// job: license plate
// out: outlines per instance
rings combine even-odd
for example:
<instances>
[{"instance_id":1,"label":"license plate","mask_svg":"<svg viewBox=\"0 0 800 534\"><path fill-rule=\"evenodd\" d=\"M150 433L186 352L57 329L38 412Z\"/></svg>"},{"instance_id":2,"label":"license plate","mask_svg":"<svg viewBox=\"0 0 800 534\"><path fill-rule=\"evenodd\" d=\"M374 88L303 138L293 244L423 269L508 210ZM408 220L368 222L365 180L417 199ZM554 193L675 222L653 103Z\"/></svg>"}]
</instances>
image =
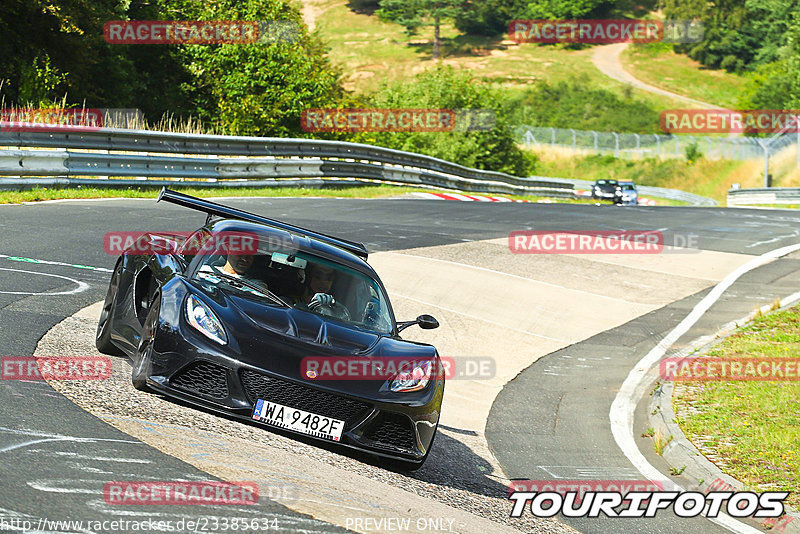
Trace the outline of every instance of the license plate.
<instances>
[{"instance_id":1,"label":"license plate","mask_svg":"<svg viewBox=\"0 0 800 534\"><path fill-rule=\"evenodd\" d=\"M253 412L253 419L278 427L329 440L336 441L340 440L344 425L344 421L315 414L294 408L258 399Z\"/></svg>"}]
</instances>

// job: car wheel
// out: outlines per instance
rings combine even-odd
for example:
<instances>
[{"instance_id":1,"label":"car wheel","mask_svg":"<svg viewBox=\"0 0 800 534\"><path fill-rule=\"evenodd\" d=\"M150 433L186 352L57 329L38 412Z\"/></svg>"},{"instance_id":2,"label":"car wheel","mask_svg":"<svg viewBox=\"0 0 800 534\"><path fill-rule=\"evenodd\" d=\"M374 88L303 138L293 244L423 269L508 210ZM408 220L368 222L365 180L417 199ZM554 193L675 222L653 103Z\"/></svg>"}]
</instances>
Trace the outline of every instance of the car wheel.
<instances>
[{"instance_id":1,"label":"car wheel","mask_svg":"<svg viewBox=\"0 0 800 534\"><path fill-rule=\"evenodd\" d=\"M111 329L111 321L114 307L116 303L119 281L122 269L122 260L120 259L117 263L113 272L111 278L100 316L96 333L96 348L102 353L117 356L122 356L125 354L117 347L112 343L110 335Z\"/></svg>"},{"instance_id":2,"label":"car wheel","mask_svg":"<svg viewBox=\"0 0 800 534\"><path fill-rule=\"evenodd\" d=\"M141 336L140 342L132 362L132 368L131 375L132 383L135 389L146 392L151 391L146 382L151 364L151 359L160 310L160 295L156 295L153 299L146 317Z\"/></svg>"}]
</instances>

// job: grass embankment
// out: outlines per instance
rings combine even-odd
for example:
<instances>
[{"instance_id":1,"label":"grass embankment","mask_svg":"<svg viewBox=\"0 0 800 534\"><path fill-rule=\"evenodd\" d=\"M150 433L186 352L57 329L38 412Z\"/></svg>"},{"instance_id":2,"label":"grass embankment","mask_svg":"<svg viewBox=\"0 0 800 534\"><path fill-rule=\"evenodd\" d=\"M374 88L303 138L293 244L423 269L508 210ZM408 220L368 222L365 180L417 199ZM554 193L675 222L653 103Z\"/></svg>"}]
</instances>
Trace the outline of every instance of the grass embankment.
<instances>
[{"instance_id":1,"label":"grass embankment","mask_svg":"<svg viewBox=\"0 0 800 534\"><path fill-rule=\"evenodd\" d=\"M621 96L629 95L647 102L656 110L689 107L676 100L637 89L604 76L592 63L593 47L575 50L557 46L528 43L518 44L503 37L495 38L461 35L451 24L444 24L441 31L443 42L443 63L468 70L478 79L511 92L523 91L538 81L556 82L583 79L595 86L609 90ZM414 76L436 64L432 57L432 28L422 28L417 36L409 37L399 25L380 21L377 16L355 12L349 8L347 0L302 0L308 12L314 12L316 29L331 49L329 56L334 64L342 69L345 88L360 94L372 92L382 83L409 80Z\"/></svg>"},{"instance_id":2,"label":"grass embankment","mask_svg":"<svg viewBox=\"0 0 800 534\"><path fill-rule=\"evenodd\" d=\"M736 109L738 99L742 93L747 82L746 77L720 70L709 69L685 55L676 54L670 45L659 43L641 45L629 45L620 58L626 70L642 81L668 91L725 108ZM684 104L680 108L691 107Z\"/></svg>"},{"instance_id":3,"label":"grass embankment","mask_svg":"<svg viewBox=\"0 0 800 534\"><path fill-rule=\"evenodd\" d=\"M728 191L732 183L740 183L742 188L763 187L763 160L738 161L732 160L710 160L702 158L691 164L684 159L619 159L609 156L579 154L567 149L548 148L535 151L539 158L535 171L537 175L591 180L602 179L634 180L637 184L677 189L712 198L724 205ZM800 187L800 169L796 165L796 152L793 147L770 159L770 172L774 174L773 187Z\"/></svg>"},{"instance_id":4,"label":"grass embankment","mask_svg":"<svg viewBox=\"0 0 800 534\"><path fill-rule=\"evenodd\" d=\"M677 421L685 434L706 456L710 456L724 472L759 491L773 490L791 492L785 503L795 507L800 505L800 403L800 382L730 381L676 384L673 400ZM800 306L787 310L761 316L714 347L704 356L720 358L741 357L789 358L797 356L800 345Z\"/></svg>"},{"instance_id":5,"label":"grass embankment","mask_svg":"<svg viewBox=\"0 0 800 534\"><path fill-rule=\"evenodd\" d=\"M396 197L413 192L450 192L429 189L384 185L340 188L212 188L182 188L177 186L171 189L190 195L200 197L319 197L342 198L385 198ZM28 202L63 199L122 198L156 198L161 188L103 188L81 187L79 188L36 188L24 191L0 191L0 204ZM522 195L490 195L530 201L549 200L555 203L574 203L589 204L593 202L585 199L546 199L540 196Z\"/></svg>"}]
</instances>

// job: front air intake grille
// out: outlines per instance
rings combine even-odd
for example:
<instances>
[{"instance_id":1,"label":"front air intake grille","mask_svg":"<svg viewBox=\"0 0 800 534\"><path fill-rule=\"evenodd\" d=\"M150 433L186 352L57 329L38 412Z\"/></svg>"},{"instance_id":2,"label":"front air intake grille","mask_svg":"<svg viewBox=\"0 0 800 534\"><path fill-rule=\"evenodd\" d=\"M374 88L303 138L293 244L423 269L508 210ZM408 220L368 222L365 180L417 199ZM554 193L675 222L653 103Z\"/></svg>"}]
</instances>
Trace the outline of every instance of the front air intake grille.
<instances>
[{"instance_id":1,"label":"front air intake grille","mask_svg":"<svg viewBox=\"0 0 800 534\"><path fill-rule=\"evenodd\" d=\"M416 449L416 443L415 432L411 420L406 416L402 414L390 412L381 412L370 425L364 437L376 443L376 445L386 448L413 451Z\"/></svg>"},{"instance_id":2,"label":"front air intake grille","mask_svg":"<svg viewBox=\"0 0 800 534\"><path fill-rule=\"evenodd\" d=\"M353 423L367 415L371 408L368 404L311 388L249 370L241 370L241 380L249 400L253 404L260 399L295 408L316 414Z\"/></svg>"},{"instance_id":3,"label":"front air intake grille","mask_svg":"<svg viewBox=\"0 0 800 534\"><path fill-rule=\"evenodd\" d=\"M198 393L202 395L217 399L224 399L228 397L227 371L224 367L214 364L206 362L197 362L190 365L180 372L170 380L170 385L175 388L194 393Z\"/></svg>"}]
</instances>

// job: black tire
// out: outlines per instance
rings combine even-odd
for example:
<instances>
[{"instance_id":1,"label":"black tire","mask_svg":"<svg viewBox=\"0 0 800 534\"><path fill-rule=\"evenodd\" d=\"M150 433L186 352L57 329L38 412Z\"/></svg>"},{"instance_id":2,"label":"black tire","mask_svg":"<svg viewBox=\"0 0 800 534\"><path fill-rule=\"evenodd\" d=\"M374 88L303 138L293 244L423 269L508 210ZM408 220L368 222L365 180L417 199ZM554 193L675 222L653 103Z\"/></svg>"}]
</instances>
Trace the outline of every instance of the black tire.
<instances>
[{"instance_id":1,"label":"black tire","mask_svg":"<svg viewBox=\"0 0 800 534\"><path fill-rule=\"evenodd\" d=\"M111 328L110 328L113 311L116 301L118 290L119 279L122 269L122 259L119 259L113 271L101 313L96 333L96 347L99 352L109 355L116 356L124 356L123 351L118 348L111 340L110 334Z\"/></svg>"},{"instance_id":2,"label":"black tire","mask_svg":"<svg viewBox=\"0 0 800 534\"><path fill-rule=\"evenodd\" d=\"M148 392L152 391L147 385L146 380L151 363L151 357L160 310L161 295L157 293L152 300L145 320L139 345L135 354L132 360L131 380L134 388L141 391Z\"/></svg>"}]
</instances>

